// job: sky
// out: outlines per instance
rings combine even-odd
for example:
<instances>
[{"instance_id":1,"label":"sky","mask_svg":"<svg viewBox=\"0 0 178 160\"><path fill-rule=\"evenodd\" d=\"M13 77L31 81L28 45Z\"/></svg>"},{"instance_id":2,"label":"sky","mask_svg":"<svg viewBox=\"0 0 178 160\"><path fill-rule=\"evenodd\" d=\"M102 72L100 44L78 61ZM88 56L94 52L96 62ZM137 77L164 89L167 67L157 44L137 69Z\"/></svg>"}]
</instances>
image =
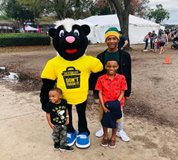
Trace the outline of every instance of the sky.
<instances>
[{"instance_id":1,"label":"sky","mask_svg":"<svg viewBox=\"0 0 178 160\"><path fill-rule=\"evenodd\" d=\"M150 4L149 7L151 8L155 8L156 6L156 4L162 4L164 9L165 9L170 13L170 17L169 19L164 21L165 24L178 24L178 0L150 0Z\"/></svg>"}]
</instances>

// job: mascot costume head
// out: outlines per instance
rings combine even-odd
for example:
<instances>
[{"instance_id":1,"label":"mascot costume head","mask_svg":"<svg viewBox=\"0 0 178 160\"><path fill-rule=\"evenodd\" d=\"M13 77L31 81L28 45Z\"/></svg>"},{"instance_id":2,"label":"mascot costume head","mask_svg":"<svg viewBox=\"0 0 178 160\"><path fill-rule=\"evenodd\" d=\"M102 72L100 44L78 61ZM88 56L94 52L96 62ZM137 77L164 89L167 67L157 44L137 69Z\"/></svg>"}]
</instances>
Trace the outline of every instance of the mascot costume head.
<instances>
[{"instance_id":1,"label":"mascot costume head","mask_svg":"<svg viewBox=\"0 0 178 160\"><path fill-rule=\"evenodd\" d=\"M48 108L47 108L49 100L48 94L50 90L56 86L63 91L63 97L67 102L67 106L69 114L69 123L67 126L67 143L70 147L75 143L78 148L86 148L90 146L90 140L89 136L90 134L89 130L87 126L86 113L85 115L87 99L88 91L88 83L89 77L91 72L95 73L101 71L103 68L102 64L97 58L90 56L85 55L85 51L88 45L88 41L87 36L90 32L90 27L87 25L82 25L76 24L72 19L68 19L63 21L59 21L56 28L51 28L49 31L50 38L51 36L53 40L53 45L55 49L58 53L58 55L48 61L42 72L41 76L43 83L40 96L42 105L42 109L47 113ZM72 105L75 105L77 110L78 116L78 131L75 130L72 123Z\"/></svg>"},{"instance_id":2,"label":"mascot costume head","mask_svg":"<svg viewBox=\"0 0 178 160\"><path fill-rule=\"evenodd\" d=\"M75 60L82 56L83 56L88 45L88 41L87 36L90 32L90 28L88 25L84 25L80 26L76 24L75 24L71 27L70 23L72 22L68 19L67 21L64 21L66 25L67 26L61 25L60 26L56 28L58 29L53 28L49 30L49 34L53 39L53 44L55 49L56 49L60 56L61 56L65 59L71 61Z\"/></svg>"}]
</instances>

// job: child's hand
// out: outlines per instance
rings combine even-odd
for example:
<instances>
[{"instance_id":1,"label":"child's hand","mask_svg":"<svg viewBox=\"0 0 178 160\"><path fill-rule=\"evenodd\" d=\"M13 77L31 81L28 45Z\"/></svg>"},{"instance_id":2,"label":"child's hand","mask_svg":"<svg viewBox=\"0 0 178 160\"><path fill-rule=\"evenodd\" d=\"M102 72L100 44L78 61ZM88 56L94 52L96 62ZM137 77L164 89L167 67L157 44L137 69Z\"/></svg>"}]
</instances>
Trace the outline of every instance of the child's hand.
<instances>
[{"instance_id":1,"label":"child's hand","mask_svg":"<svg viewBox=\"0 0 178 160\"><path fill-rule=\"evenodd\" d=\"M50 126L53 130L55 126L51 123Z\"/></svg>"},{"instance_id":2,"label":"child's hand","mask_svg":"<svg viewBox=\"0 0 178 160\"><path fill-rule=\"evenodd\" d=\"M66 118L66 123L64 124L68 125L69 123L69 117Z\"/></svg>"},{"instance_id":3,"label":"child's hand","mask_svg":"<svg viewBox=\"0 0 178 160\"><path fill-rule=\"evenodd\" d=\"M110 112L110 110L108 108L104 107L103 108L104 112Z\"/></svg>"}]
</instances>

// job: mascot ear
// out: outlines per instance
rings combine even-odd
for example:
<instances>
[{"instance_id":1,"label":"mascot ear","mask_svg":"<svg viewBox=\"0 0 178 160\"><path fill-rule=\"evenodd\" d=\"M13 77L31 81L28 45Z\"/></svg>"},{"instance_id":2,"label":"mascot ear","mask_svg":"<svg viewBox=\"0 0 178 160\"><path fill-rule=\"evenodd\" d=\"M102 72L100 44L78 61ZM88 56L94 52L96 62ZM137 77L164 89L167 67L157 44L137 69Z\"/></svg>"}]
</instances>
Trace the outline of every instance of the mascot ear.
<instances>
[{"instance_id":1,"label":"mascot ear","mask_svg":"<svg viewBox=\"0 0 178 160\"><path fill-rule=\"evenodd\" d=\"M83 25L81 26L87 36L90 32L90 27L87 25Z\"/></svg>"},{"instance_id":2,"label":"mascot ear","mask_svg":"<svg viewBox=\"0 0 178 160\"><path fill-rule=\"evenodd\" d=\"M55 28L50 28L49 31L49 36L53 38L54 38L56 30Z\"/></svg>"}]
</instances>

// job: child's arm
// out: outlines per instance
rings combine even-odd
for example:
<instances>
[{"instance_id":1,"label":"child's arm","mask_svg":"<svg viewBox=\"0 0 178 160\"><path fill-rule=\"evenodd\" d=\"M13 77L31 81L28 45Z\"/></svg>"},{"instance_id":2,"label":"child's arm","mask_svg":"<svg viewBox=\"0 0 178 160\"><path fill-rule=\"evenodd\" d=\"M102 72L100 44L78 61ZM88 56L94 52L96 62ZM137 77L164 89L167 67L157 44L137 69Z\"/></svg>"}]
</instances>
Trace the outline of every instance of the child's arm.
<instances>
[{"instance_id":1,"label":"child's arm","mask_svg":"<svg viewBox=\"0 0 178 160\"><path fill-rule=\"evenodd\" d=\"M121 100L124 96L125 91L121 91L121 92L118 98L118 101L122 101Z\"/></svg>"},{"instance_id":2,"label":"child's arm","mask_svg":"<svg viewBox=\"0 0 178 160\"><path fill-rule=\"evenodd\" d=\"M66 109L66 124L65 122L66 125L69 124L69 116L68 109Z\"/></svg>"},{"instance_id":3,"label":"child's arm","mask_svg":"<svg viewBox=\"0 0 178 160\"><path fill-rule=\"evenodd\" d=\"M100 90L99 89L98 96L99 94L99 99L104 112L111 112L105 107L104 102L102 95L102 91Z\"/></svg>"},{"instance_id":4,"label":"child's arm","mask_svg":"<svg viewBox=\"0 0 178 160\"><path fill-rule=\"evenodd\" d=\"M54 124L51 123L51 118L50 113L46 113L46 117L49 125L53 130L54 128Z\"/></svg>"}]
</instances>

